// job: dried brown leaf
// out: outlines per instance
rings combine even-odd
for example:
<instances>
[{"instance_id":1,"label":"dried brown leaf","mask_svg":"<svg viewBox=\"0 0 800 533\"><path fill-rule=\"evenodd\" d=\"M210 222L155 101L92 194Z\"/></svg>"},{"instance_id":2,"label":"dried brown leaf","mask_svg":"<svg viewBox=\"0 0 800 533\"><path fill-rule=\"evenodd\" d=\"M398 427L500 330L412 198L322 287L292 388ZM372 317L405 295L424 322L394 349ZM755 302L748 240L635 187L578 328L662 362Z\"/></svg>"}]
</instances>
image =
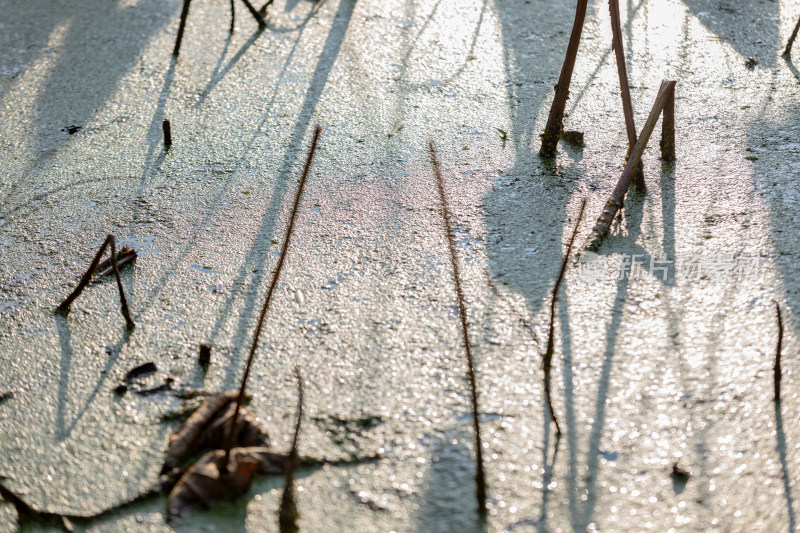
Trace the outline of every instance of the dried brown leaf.
<instances>
[{"instance_id":1,"label":"dried brown leaf","mask_svg":"<svg viewBox=\"0 0 800 533\"><path fill-rule=\"evenodd\" d=\"M226 470L224 463L225 459L225 450L216 450L209 452L197 461L179 480L169 494L167 510L169 518L179 516L188 509L196 507L207 508L210 503L224 499L233 499L247 492L251 485L255 475L281 474L285 470L287 459L285 455L275 453L264 447L248 447L246 448L232 448L230 455L230 461Z\"/></svg>"},{"instance_id":2,"label":"dried brown leaf","mask_svg":"<svg viewBox=\"0 0 800 533\"><path fill-rule=\"evenodd\" d=\"M230 428L230 423L233 413L234 403L238 395L238 391L231 390L222 392L206 398L199 408L192 414L170 438L167 453L162 472L168 472L178 467L186 456L193 452L224 447L226 435ZM247 446L268 446L269 440L267 433L248 410L243 409L237 422L238 432L237 442Z\"/></svg>"}]
</instances>

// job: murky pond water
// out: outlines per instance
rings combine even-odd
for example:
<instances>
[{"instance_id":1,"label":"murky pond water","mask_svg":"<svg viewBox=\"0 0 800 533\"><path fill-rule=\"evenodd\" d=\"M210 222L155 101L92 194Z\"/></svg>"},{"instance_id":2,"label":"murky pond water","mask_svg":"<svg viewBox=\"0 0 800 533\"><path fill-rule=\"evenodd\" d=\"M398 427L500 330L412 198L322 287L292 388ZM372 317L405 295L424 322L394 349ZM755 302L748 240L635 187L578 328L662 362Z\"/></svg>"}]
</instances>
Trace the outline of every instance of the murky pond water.
<instances>
[{"instance_id":1,"label":"murky pond water","mask_svg":"<svg viewBox=\"0 0 800 533\"><path fill-rule=\"evenodd\" d=\"M0 481L40 509L75 514L98 512L155 485L174 423L161 418L182 406L172 390L235 388L282 240L313 126L321 122L324 131L250 382L251 404L281 451L290 445L296 401L293 368L297 364L306 380L306 418L300 444L301 454L334 459L380 451L381 460L298 472L299 523L305 531L790 531L800 525L800 361L797 341L800 136L800 71L779 55L800 12L800 1L621 0L622 23L637 124L643 124L662 79L676 79L677 162L661 164L654 136L644 157L647 194L633 193L595 261L571 261L557 307L553 400L565 433L557 442L545 410L540 363L547 336L549 298L581 200L589 199L578 241L583 242L620 174L627 146L606 1L591 1L567 109L567 128L586 132L583 149L560 145L556 161L543 161L536 154L574 16L574 1L510 0L276 2L263 33L237 2L237 30L230 39L228 1L194 0L178 63L170 59L182 2L147 0L61 2L0 0L0 330L0 393L14 392L0 404ZM282 479L259 478L245 497L165 523L165 498L154 499L76 527L90 531L276 531ZM488 522L480 525L475 508L472 415L450 262L426 143L435 139L448 188L476 361L489 500ZM113 281L96 284L76 301L68 318L51 312L72 288L108 232L140 255L121 275L137 327L127 334ZM114 393L129 369L152 360L173 389L146 396ZM774 302L784 311L782 404L772 402L772 367L777 335ZM15 529L13 506L0 502L0 531ZM200 342L213 346L207 375L196 362ZM160 135L164 117L172 123L173 147L165 152ZM675 463L690 476L672 475Z\"/></svg>"}]
</instances>

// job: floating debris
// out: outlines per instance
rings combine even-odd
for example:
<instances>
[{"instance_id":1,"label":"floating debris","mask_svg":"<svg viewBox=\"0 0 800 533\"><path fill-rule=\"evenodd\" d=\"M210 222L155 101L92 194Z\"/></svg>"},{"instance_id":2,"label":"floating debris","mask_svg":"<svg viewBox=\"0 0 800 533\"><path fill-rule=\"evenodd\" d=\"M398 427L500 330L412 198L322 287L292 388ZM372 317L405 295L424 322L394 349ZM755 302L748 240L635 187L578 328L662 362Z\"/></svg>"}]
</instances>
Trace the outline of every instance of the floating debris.
<instances>
[{"instance_id":1,"label":"floating debris","mask_svg":"<svg viewBox=\"0 0 800 533\"><path fill-rule=\"evenodd\" d=\"M753 70L757 64L758 66L758 62L755 58L751 56L745 61L745 67L749 69Z\"/></svg>"},{"instance_id":2,"label":"floating debris","mask_svg":"<svg viewBox=\"0 0 800 533\"><path fill-rule=\"evenodd\" d=\"M394 127L391 131L387 136L392 137L398 133L402 128L404 124L404 120L401 120L396 123Z\"/></svg>"},{"instance_id":3,"label":"floating debris","mask_svg":"<svg viewBox=\"0 0 800 533\"><path fill-rule=\"evenodd\" d=\"M498 132L502 140L505 141L507 140L507 132L504 130L499 128L495 128Z\"/></svg>"},{"instance_id":4,"label":"floating debris","mask_svg":"<svg viewBox=\"0 0 800 533\"><path fill-rule=\"evenodd\" d=\"M138 257L136 251L127 247L123 247L117 254L117 265L120 270L125 266L133 263ZM95 282L99 281L102 278L113 274L114 270L112 262L110 259L106 259L97 266L97 271L99 271L95 276Z\"/></svg>"},{"instance_id":5,"label":"floating debris","mask_svg":"<svg viewBox=\"0 0 800 533\"><path fill-rule=\"evenodd\" d=\"M676 461L672 466L672 470L670 476L673 480L675 482L683 484L687 483L691 477L691 473L679 466L679 465Z\"/></svg>"},{"instance_id":6,"label":"floating debris","mask_svg":"<svg viewBox=\"0 0 800 533\"><path fill-rule=\"evenodd\" d=\"M584 132L571 130L562 132L561 139L565 142L574 146L580 147L584 146Z\"/></svg>"},{"instance_id":7,"label":"floating debris","mask_svg":"<svg viewBox=\"0 0 800 533\"><path fill-rule=\"evenodd\" d=\"M120 296L121 306L121 312L126 321L127 329L133 329L135 325L131 317L124 291L120 278L115 245L115 235L109 234L101 246L86 272L83 276L75 290L58 306L57 311L67 314L72 303L91 282L92 276L97 269L103 255L107 247L110 247L111 263L116 279Z\"/></svg>"},{"instance_id":8,"label":"floating debris","mask_svg":"<svg viewBox=\"0 0 800 533\"><path fill-rule=\"evenodd\" d=\"M203 343L199 345L198 363L204 371L207 371L210 365L211 359L211 345Z\"/></svg>"},{"instance_id":9,"label":"floating debris","mask_svg":"<svg viewBox=\"0 0 800 533\"><path fill-rule=\"evenodd\" d=\"M230 425L233 412L228 409L238 399L238 391L231 390L218 393L208 397L187 419L181 427L170 437L166 457L161 473L166 473L178 467L186 456L196 451L224 447L214 445L228 434L224 429ZM267 434L247 411L243 409L241 425L245 428L238 440L256 443L261 446L266 446L270 442Z\"/></svg>"},{"instance_id":10,"label":"floating debris","mask_svg":"<svg viewBox=\"0 0 800 533\"><path fill-rule=\"evenodd\" d=\"M207 453L183 474L169 494L167 505L168 520L182 515L185 510L194 507L208 508L209 503L225 499L230 500L247 493L256 474L266 475L283 474L288 459L286 455L278 454L265 447L252 447L244 448L236 447L227 453L223 450L215 450Z\"/></svg>"}]
</instances>

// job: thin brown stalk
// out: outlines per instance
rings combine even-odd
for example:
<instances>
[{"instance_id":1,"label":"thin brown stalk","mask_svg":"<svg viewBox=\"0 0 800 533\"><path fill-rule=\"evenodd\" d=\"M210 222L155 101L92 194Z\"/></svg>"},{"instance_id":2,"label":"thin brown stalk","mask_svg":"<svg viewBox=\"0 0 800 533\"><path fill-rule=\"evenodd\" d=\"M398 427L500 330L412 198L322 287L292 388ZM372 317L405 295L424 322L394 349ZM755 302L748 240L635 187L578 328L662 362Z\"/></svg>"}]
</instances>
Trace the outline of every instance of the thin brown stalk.
<instances>
[{"instance_id":1,"label":"thin brown stalk","mask_svg":"<svg viewBox=\"0 0 800 533\"><path fill-rule=\"evenodd\" d=\"M669 94L665 104L662 116L662 131L660 143L661 155L661 159L665 161L673 161L676 159L675 146L675 95L673 89Z\"/></svg>"},{"instance_id":2,"label":"thin brown stalk","mask_svg":"<svg viewBox=\"0 0 800 533\"><path fill-rule=\"evenodd\" d=\"M297 416L293 440L291 450L289 456L285 478L285 485L279 512L279 527L280 533L297 533L299 530L297 523L299 516L296 506L294 491L294 472L297 466L298 460L298 453L297 451L303 413L303 397L304 399L302 376L296 367L295 372L298 385L298 403Z\"/></svg>"},{"instance_id":3,"label":"thin brown stalk","mask_svg":"<svg viewBox=\"0 0 800 533\"><path fill-rule=\"evenodd\" d=\"M800 18L798 18L798 21L794 28L792 33L789 39L786 47L783 53L783 56L788 57L791 55L793 44L797 36L800 29Z\"/></svg>"},{"instance_id":4,"label":"thin brown stalk","mask_svg":"<svg viewBox=\"0 0 800 533\"><path fill-rule=\"evenodd\" d=\"M782 376L781 364L782 352L782 345L784 330L780 306L777 302L775 305L776 309L778 328L778 335L775 358L773 371L774 391L774 398L777 403L781 398L781 393L780 389Z\"/></svg>"},{"instance_id":5,"label":"thin brown stalk","mask_svg":"<svg viewBox=\"0 0 800 533\"><path fill-rule=\"evenodd\" d=\"M585 210L587 200L583 198L575 226L571 235L552 294L550 304L550 315L547 344L545 353L543 357L543 368L545 395L551 417L556 427L556 434L561 436L561 431L553 405L551 390L551 380L552 360L554 352L554 329L556 305L559 290L565 274L572 248L574 244Z\"/></svg>"},{"instance_id":6,"label":"thin brown stalk","mask_svg":"<svg viewBox=\"0 0 800 533\"><path fill-rule=\"evenodd\" d=\"M569 96L569 89L579 46L587 8L588 0L578 0L574 22L564 61L557 85L555 87L556 93L549 114L544 133L541 135L542 141L539 155L544 158L553 158L556 154L556 147L563 130L563 119L567 100Z\"/></svg>"},{"instance_id":7,"label":"thin brown stalk","mask_svg":"<svg viewBox=\"0 0 800 533\"><path fill-rule=\"evenodd\" d=\"M189 10L189 7L191 0L184 0L181 14L179 27L173 52L173 57L178 57L184 33Z\"/></svg>"},{"instance_id":8,"label":"thin brown stalk","mask_svg":"<svg viewBox=\"0 0 800 533\"><path fill-rule=\"evenodd\" d=\"M169 119L164 119L162 123L164 144L167 149L168 149L172 146L171 125Z\"/></svg>"},{"instance_id":9,"label":"thin brown stalk","mask_svg":"<svg viewBox=\"0 0 800 533\"><path fill-rule=\"evenodd\" d=\"M111 262L115 276L121 303L121 312L126 321L126 324L129 329L135 328L135 324L132 320L120 277L115 244L115 239L114 235L109 234L101 246L84 275L82 277L78 285L68 297L58 306L57 310L63 313L69 312L72 303L83 291L91 282L93 276L107 247L110 247L111 253Z\"/></svg>"},{"instance_id":10,"label":"thin brown stalk","mask_svg":"<svg viewBox=\"0 0 800 533\"><path fill-rule=\"evenodd\" d=\"M260 29L266 28L266 23L261 15L258 10L256 10L249 0L242 0L245 5L250 13L257 21Z\"/></svg>"},{"instance_id":11,"label":"thin brown stalk","mask_svg":"<svg viewBox=\"0 0 800 533\"><path fill-rule=\"evenodd\" d=\"M311 166L313 158L322 129L318 124L315 129L305 165L298 186L289 220L283 245L277 264L262 307L242 379L234 413L232 418L226 450L225 465L229 464L230 451L236 441L237 433L237 425L240 408L245 396L247 383L265 319L287 254L300 202L304 188Z\"/></svg>"},{"instance_id":12,"label":"thin brown stalk","mask_svg":"<svg viewBox=\"0 0 800 533\"><path fill-rule=\"evenodd\" d=\"M639 137L628 159L622 174L615 188L607 202L593 229L587 248L591 250L597 249L609 230L611 224L617 213L623 205L624 198L630 186L634 172L640 161L654 128L661 114L670 98L674 98L674 93L676 81L672 80L664 80L661 85L656 100ZM672 136L674 140L674 126Z\"/></svg>"},{"instance_id":13,"label":"thin brown stalk","mask_svg":"<svg viewBox=\"0 0 800 533\"><path fill-rule=\"evenodd\" d=\"M231 18L229 32L230 35L233 35L235 28L235 0L230 0L230 4Z\"/></svg>"},{"instance_id":14,"label":"thin brown stalk","mask_svg":"<svg viewBox=\"0 0 800 533\"><path fill-rule=\"evenodd\" d=\"M622 36L619 5L618 0L609 0L609 7L612 30L612 46L615 52L616 61L625 121L628 140L628 156L636 143L637 138L632 103L630 94L629 83L623 45ZM643 166L640 161L633 179L635 186L643 192L646 188L643 171Z\"/></svg>"},{"instance_id":15,"label":"thin brown stalk","mask_svg":"<svg viewBox=\"0 0 800 533\"><path fill-rule=\"evenodd\" d=\"M467 315L465 301L452 226L450 218L450 213L439 163L436 153L434 143L430 139L429 149L440 201L441 212L447 236L452 270L456 291L462 334L466 355L471 396L472 410L476 447L476 481L477 487L476 494L479 514L486 515L486 484L485 480L479 415L477 387L469 332L467 324Z\"/></svg>"}]
</instances>

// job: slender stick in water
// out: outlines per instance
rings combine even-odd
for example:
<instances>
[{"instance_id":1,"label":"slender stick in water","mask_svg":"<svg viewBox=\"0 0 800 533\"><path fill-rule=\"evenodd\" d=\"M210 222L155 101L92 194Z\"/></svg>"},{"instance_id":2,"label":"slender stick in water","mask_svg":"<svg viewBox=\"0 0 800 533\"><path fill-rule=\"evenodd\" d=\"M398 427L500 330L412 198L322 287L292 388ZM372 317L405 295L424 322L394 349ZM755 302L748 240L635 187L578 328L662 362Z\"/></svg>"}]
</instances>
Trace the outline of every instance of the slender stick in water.
<instances>
[{"instance_id":1,"label":"slender stick in water","mask_svg":"<svg viewBox=\"0 0 800 533\"><path fill-rule=\"evenodd\" d=\"M619 5L618 0L609 0L609 7L612 30L612 41L615 54L619 80L628 141L628 154L629 156L636 143L637 137L627 71L622 36ZM646 187L644 180L643 166L640 160L634 176L634 183L637 188L644 191Z\"/></svg>"},{"instance_id":2,"label":"slender stick in water","mask_svg":"<svg viewBox=\"0 0 800 533\"><path fill-rule=\"evenodd\" d=\"M542 141L539 155L544 158L555 158L557 143L563 132L563 119L567 100L569 96L569 88L579 46L587 8L588 0L578 0L575 18L563 66L556 87L556 93L549 114L544 133L541 135Z\"/></svg>"},{"instance_id":3,"label":"slender stick in water","mask_svg":"<svg viewBox=\"0 0 800 533\"><path fill-rule=\"evenodd\" d=\"M189 7L191 0L184 0L181 14L179 27L173 52L173 57L178 57L183 36L189 11Z\"/></svg>"},{"instance_id":4,"label":"slender stick in water","mask_svg":"<svg viewBox=\"0 0 800 533\"><path fill-rule=\"evenodd\" d=\"M296 423L292 445L286 470L284 491L282 497L279 513L279 529L280 533L299 533L299 528L297 522L299 517L294 496L294 472L297 466L298 458L297 450L303 412L303 397L304 399L302 378L299 370L295 367L295 372L298 385L298 406Z\"/></svg>"},{"instance_id":5,"label":"slender stick in water","mask_svg":"<svg viewBox=\"0 0 800 533\"><path fill-rule=\"evenodd\" d=\"M93 276L107 247L110 247L111 252L111 261L116 280L121 302L121 312L126 321L127 329L132 329L136 326L131 317L124 291L120 278L115 245L115 239L114 235L109 234L101 246L84 275L82 277L78 285L68 297L58 306L57 311L64 313L69 312L72 303L83 291L91 282Z\"/></svg>"},{"instance_id":6,"label":"slender stick in water","mask_svg":"<svg viewBox=\"0 0 800 533\"><path fill-rule=\"evenodd\" d=\"M783 53L783 56L788 57L791 55L793 44L797 36L800 29L800 18L798 18L798 22L794 28L786 47Z\"/></svg>"},{"instance_id":7,"label":"slender stick in water","mask_svg":"<svg viewBox=\"0 0 800 533\"><path fill-rule=\"evenodd\" d=\"M660 115L664 112L670 102L674 102L674 93L676 81L672 80L663 80L655 102L646 122L628 159L622 174L615 188L607 202L593 229L587 248L591 250L597 249L608 232L617 213L623 205L624 198L630 186L633 175ZM670 127L670 131L663 131L664 138L668 138L672 148L672 154L674 158L674 118L669 121L665 120L664 128ZM671 118L674 116L674 103L670 108ZM661 147L663 155L666 143Z\"/></svg>"},{"instance_id":8,"label":"slender stick in water","mask_svg":"<svg viewBox=\"0 0 800 533\"><path fill-rule=\"evenodd\" d=\"M238 416L245 395L247 383L263 326L287 253L304 187L310 170L313 158L322 129L318 124L315 129L305 165L298 186L281 252L270 284L264 302L255 331L253 340L242 379L234 413L231 422L226 449L225 466L229 464L230 452L236 441Z\"/></svg>"},{"instance_id":9,"label":"slender stick in water","mask_svg":"<svg viewBox=\"0 0 800 533\"><path fill-rule=\"evenodd\" d=\"M461 328L466 355L471 396L472 409L476 447L476 478L477 488L476 492L479 514L486 515L486 487L484 471L477 388L469 331L467 325L467 317L465 301L452 226L449 209L440 168L433 141L431 139L429 146L431 160L435 176L440 200L441 212L447 236L452 269L456 290Z\"/></svg>"},{"instance_id":10,"label":"slender stick in water","mask_svg":"<svg viewBox=\"0 0 800 533\"><path fill-rule=\"evenodd\" d=\"M546 399L551 417L556 427L556 431L557 435L561 435L561 430L555 412L552 401L551 388L551 377L552 361L554 350L554 328L556 303L560 286L563 280L572 248L574 244L585 209L587 201L584 199L581 204L577 221L571 235L553 291L550 303L550 317L546 350L543 359L544 386Z\"/></svg>"},{"instance_id":11,"label":"slender stick in water","mask_svg":"<svg viewBox=\"0 0 800 533\"><path fill-rule=\"evenodd\" d=\"M169 149L172 144L171 128L171 124L168 119L164 119L162 123L164 143L166 148Z\"/></svg>"}]
</instances>

